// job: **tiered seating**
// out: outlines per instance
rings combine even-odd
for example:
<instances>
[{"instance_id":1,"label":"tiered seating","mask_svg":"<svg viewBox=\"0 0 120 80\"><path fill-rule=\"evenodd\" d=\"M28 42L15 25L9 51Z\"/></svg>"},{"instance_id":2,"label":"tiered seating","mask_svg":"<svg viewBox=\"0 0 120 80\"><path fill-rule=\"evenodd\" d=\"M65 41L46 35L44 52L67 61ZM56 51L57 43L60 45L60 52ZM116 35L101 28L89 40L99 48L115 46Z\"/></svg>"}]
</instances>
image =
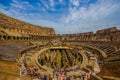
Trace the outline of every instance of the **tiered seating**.
<instances>
[{"instance_id":1,"label":"tiered seating","mask_svg":"<svg viewBox=\"0 0 120 80\"><path fill-rule=\"evenodd\" d=\"M106 60L106 62L120 62L120 50L115 52L111 54L110 54Z\"/></svg>"},{"instance_id":2,"label":"tiered seating","mask_svg":"<svg viewBox=\"0 0 120 80\"><path fill-rule=\"evenodd\" d=\"M29 37L29 35L28 34L20 33L21 36L25 37Z\"/></svg>"},{"instance_id":3,"label":"tiered seating","mask_svg":"<svg viewBox=\"0 0 120 80\"><path fill-rule=\"evenodd\" d=\"M0 35L7 35L4 31L0 31Z\"/></svg>"},{"instance_id":4,"label":"tiered seating","mask_svg":"<svg viewBox=\"0 0 120 80\"><path fill-rule=\"evenodd\" d=\"M108 55L109 56L120 55L120 50L117 51L113 53Z\"/></svg>"},{"instance_id":5,"label":"tiered seating","mask_svg":"<svg viewBox=\"0 0 120 80\"><path fill-rule=\"evenodd\" d=\"M0 59L4 60L15 61L18 56L20 52L28 48L29 46L27 44L23 43L10 43L12 44L0 45Z\"/></svg>"},{"instance_id":6,"label":"tiered seating","mask_svg":"<svg viewBox=\"0 0 120 80\"><path fill-rule=\"evenodd\" d=\"M88 45L98 48L102 50L107 54L110 54L115 52L116 50L114 47L108 44L101 43L97 43L91 42L92 43L87 43Z\"/></svg>"},{"instance_id":7,"label":"tiered seating","mask_svg":"<svg viewBox=\"0 0 120 80\"><path fill-rule=\"evenodd\" d=\"M99 73L100 71L98 63L97 64L98 61L96 57L93 53L86 51L86 54L89 60L89 65L93 67L95 70L97 67L96 73Z\"/></svg>"},{"instance_id":8,"label":"tiered seating","mask_svg":"<svg viewBox=\"0 0 120 80\"><path fill-rule=\"evenodd\" d=\"M19 36L20 37L22 35L17 32L14 32L6 30L3 31L8 34L10 36Z\"/></svg>"},{"instance_id":9,"label":"tiered seating","mask_svg":"<svg viewBox=\"0 0 120 80\"><path fill-rule=\"evenodd\" d=\"M100 74L103 75L107 75L115 77L120 77L118 76L119 72L119 69L115 67L118 67L120 62L120 52L119 48L116 47L117 45L119 47L119 43L109 42L111 43L107 42L87 42L89 43L85 43L90 46L95 47L102 50L103 51L107 54L107 58L105 59L104 60L104 65L102 65L102 68Z\"/></svg>"}]
</instances>

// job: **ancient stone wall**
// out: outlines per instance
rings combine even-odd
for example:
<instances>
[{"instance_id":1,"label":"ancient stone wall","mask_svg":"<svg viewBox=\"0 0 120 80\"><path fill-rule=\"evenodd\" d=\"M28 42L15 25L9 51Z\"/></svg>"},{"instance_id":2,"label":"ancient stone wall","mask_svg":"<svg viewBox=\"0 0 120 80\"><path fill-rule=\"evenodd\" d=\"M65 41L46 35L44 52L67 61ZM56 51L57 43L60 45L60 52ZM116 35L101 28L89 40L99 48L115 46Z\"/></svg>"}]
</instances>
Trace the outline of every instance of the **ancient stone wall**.
<instances>
[{"instance_id":1,"label":"ancient stone wall","mask_svg":"<svg viewBox=\"0 0 120 80\"><path fill-rule=\"evenodd\" d=\"M51 39L60 38L63 40L73 40L88 41L120 41L120 30L119 30L115 27L110 28L106 29L104 29L96 31L96 33L90 32L81 33L73 34L65 34L61 36L60 34L59 36L55 34L55 32L53 28L48 28L34 25L21 21L18 20L7 16L1 13L0 14L0 40L34 40L49 39L47 40Z\"/></svg>"},{"instance_id":2,"label":"ancient stone wall","mask_svg":"<svg viewBox=\"0 0 120 80\"><path fill-rule=\"evenodd\" d=\"M73 34L65 34L61 36L65 39L63 40L77 40L90 41L88 40L95 41L120 41L120 30L119 30L115 27L111 27L113 28L104 29L96 31L96 33L90 32L83 33Z\"/></svg>"},{"instance_id":3,"label":"ancient stone wall","mask_svg":"<svg viewBox=\"0 0 120 80\"><path fill-rule=\"evenodd\" d=\"M50 28L38 26L34 25L21 21L18 20L7 16L1 13L0 14L0 40L3 36L8 37L8 36L13 37L17 37L24 38L22 37L27 38L34 38L34 35L36 38L36 36L40 37L38 36L55 36L55 32L53 28Z\"/></svg>"}]
</instances>

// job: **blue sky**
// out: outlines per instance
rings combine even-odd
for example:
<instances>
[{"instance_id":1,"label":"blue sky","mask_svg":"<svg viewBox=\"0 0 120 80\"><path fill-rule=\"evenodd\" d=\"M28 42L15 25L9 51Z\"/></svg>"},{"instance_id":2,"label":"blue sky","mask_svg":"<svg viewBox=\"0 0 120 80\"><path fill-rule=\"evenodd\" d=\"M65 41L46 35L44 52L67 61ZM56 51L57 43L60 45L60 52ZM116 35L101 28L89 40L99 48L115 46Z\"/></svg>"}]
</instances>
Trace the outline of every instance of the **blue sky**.
<instances>
[{"instance_id":1,"label":"blue sky","mask_svg":"<svg viewBox=\"0 0 120 80\"><path fill-rule=\"evenodd\" d=\"M10 16L33 24L38 25L45 27L51 27L55 29L56 33L60 34L69 33L77 33L93 31L95 32L96 30L117 26L118 29L120 29L120 0L0 0L0 12L4 13Z\"/></svg>"}]
</instances>

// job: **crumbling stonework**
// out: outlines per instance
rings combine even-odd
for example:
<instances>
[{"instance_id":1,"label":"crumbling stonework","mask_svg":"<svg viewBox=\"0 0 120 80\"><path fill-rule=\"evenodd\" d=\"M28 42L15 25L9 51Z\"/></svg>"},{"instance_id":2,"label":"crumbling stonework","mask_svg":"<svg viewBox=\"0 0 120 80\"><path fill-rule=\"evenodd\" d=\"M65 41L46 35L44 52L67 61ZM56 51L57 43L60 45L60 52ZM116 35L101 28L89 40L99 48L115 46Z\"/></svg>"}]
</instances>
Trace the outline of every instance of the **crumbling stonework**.
<instances>
[{"instance_id":1,"label":"crumbling stonework","mask_svg":"<svg viewBox=\"0 0 120 80\"><path fill-rule=\"evenodd\" d=\"M27 39L25 40L32 39L36 39L36 37L39 38L37 37L44 36L42 37L47 36L54 36L55 34L55 32L53 28L42 27L40 26L34 25L21 21L18 20L7 16L1 13L0 14L0 39L3 40L9 40L7 39L14 40L22 40Z\"/></svg>"},{"instance_id":2,"label":"crumbling stonework","mask_svg":"<svg viewBox=\"0 0 120 80\"><path fill-rule=\"evenodd\" d=\"M119 30L115 27L111 27L113 28L104 29L96 31L96 33L90 32L83 33L73 34L66 34L62 35L65 39L63 40L76 40L89 41L89 40L92 41L120 41L120 30Z\"/></svg>"}]
</instances>

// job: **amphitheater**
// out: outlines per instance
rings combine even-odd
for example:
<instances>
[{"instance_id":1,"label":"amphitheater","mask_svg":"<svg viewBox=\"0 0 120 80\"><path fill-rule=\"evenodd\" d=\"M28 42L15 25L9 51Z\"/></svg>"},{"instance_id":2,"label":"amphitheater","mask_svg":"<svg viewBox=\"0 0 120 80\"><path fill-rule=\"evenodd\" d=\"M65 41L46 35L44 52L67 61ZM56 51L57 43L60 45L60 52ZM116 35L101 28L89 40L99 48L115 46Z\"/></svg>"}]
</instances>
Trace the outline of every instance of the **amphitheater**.
<instances>
[{"instance_id":1,"label":"amphitheater","mask_svg":"<svg viewBox=\"0 0 120 80\"><path fill-rule=\"evenodd\" d=\"M115 27L112 27L107 29L97 30L95 33L91 32L82 33L70 34L64 34L62 35L56 34L53 28L49 28L30 24L10 17L2 13L0 13L0 80L82 80L84 79L80 78L84 76L84 74L88 74L90 75L90 80L120 80L120 30ZM43 75L50 79L41 79ZM66 78L64 77L69 77L72 79L63 79L61 78ZM39 76L40 79L38 79Z\"/></svg>"}]
</instances>

